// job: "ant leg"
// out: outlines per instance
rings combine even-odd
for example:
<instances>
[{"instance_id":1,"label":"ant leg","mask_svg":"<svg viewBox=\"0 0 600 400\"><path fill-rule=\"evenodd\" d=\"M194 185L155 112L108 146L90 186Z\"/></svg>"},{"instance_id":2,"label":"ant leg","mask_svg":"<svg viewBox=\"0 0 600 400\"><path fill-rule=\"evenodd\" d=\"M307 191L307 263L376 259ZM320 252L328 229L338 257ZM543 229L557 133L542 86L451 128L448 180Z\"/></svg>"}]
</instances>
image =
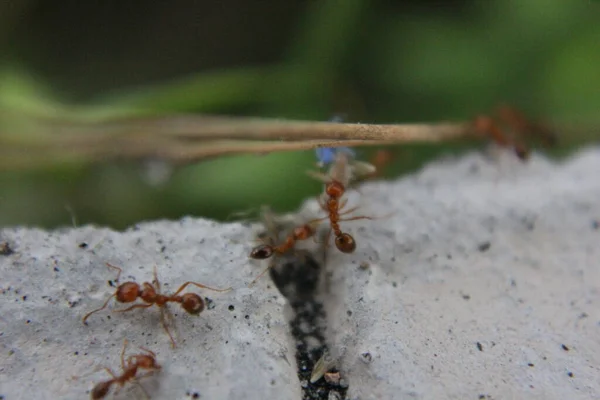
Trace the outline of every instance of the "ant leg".
<instances>
[{"instance_id":1,"label":"ant leg","mask_svg":"<svg viewBox=\"0 0 600 400\"><path fill-rule=\"evenodd\" d=\"M172 348L176 348L176 344L174 339L167 325L165 318L165 307L167 306L162 306L161 309L160 315L161 323L163 326L163 327L169 336L171 341L172 347Z\"/></svg>"},{"instance_id":2,"label":"ant leg","mask_svg":"<svg viewBox=\"0 0 600 400\"><path fill-rule=\"evenodd\" d=\"M343 221L344 222L356 220L365 219L371 220L378 219L377 217L363 216L356 216L358 217L354 217L342 219L338 220L341 222Z\"/></svg>"},{"instance_id":3,"label":"ant leg","mask_svg":"<svg viewBox=\"0 0 600 400\"><path fill-rule=\"evenodd\" d=\"M123 346L122 351L120 356L121 362L121 366L124 371L126 368L125 361L124 357L126 349L128 342L129 341L125 338L123 342Z\"/></svg>"},{"instance_id":4,"label":"ant leg","mask_svg":"<svg viewBox=\"0 0 600 400\"><path fill-rule=\"evenodd\" d=\"M325 221L325 220L329 219L329 215L327 216L326 216L322 218L312 220L307 223L309 225L319 222Z\"/></svg>"},{"instance_id":5,"label":"ant leg","mask_svg":"<svg viewBox=\"0 0 600 400\"><path fill-rule=\"evenodd\" d=\"M398 211L394 211L389 213L382 216L372 217L374 216L359 216L355 217L345 218L339 220L340 222L358 220L362 219L375 220L386 218L388 218L396 214L397 212Z\"/></svg>"},{"instance_id":6,"label":"ant leg","mask_svg":"<svg viewBox=\"0 0 600 400\"><path fill-rule=\"evenodd\" d=\"M110 374L112 378L116 380L117 378L116 374L113 371L107 367L104 368L106 372Z\"/></svg>"},{"instance_id":7,"label":"ant leg","mask_svg":"<svg viewBox=\"0 0 600 400\"><path fill-rule=\"evenodd\" d=\"M338 210L342 210L347 204L348 200L345 196L345 198L343 198L338 207Z\"/></svg>"},{"instance_id":8,"label":"ant leg","mask_svg":"<svg viewBox=\"0 0 600 400\"><path fill-rule=\"evenodd\" d=\"M103 305L103 306L97 309L90 312L83 317L82 321L85 325L88 317L95 313L104 309L105 309L111 299L116 296L116 293L108 297L108 298Z\"/></svg>"},{"instance_id":9,"label":"ant leg","mask_svg":"<svg viewBox=\"0 0 600 400\"><path fill-rule=\"evenodd\" d=\"M104 264L109 268L114 269L118 271L117 277L116 277L115 281L118 282L121 274L122 273L122 269L119 267L114 265L107 262Z\"/></svg>"},{"instance_id":10,"label":"ant leg","mask_svg":"<svg viewBox=\"0 0 600 400\"><path fill-rule=\"evenodd\" d=\"M272 268L274 267L274 260L271 260L269 263L268 267L263 270L248 286L248 287L252 287L264 274Z\"/></svg>"},{"instance_id":11,"label":"ant leg","mask_svg":"<svg viewBox=\"0 0 600 400\"><path fill-rule=\"evenodd\" d=\"M142 347L140 346L139 348L154 358L156 358L156 354L152 351L144 347Z\"/></svg>"},{"instance_id":12,"label":"ant leg","mask_svg":"<svg viewBox=\"0 0 600 400\"><path fill-rule=\"evenodd\" d=\"M132 306L125 309L119 310L113 310L113 312L127 312L134 309L139 308L147 308L152 306L154 304L152 303L148 304L137 304Z\"/></svg>"},{"instance_id":13,"label":"ant leg","mask_svg":"<svg viewBox=\"0 0 600 400\"><path fill-rule=\"evenodd\" d=\"M233 288L231 287L224 289L218 289L214 288L198 283L190 281L188 281L181 285L179 288L172 296L176 296L177 295L182 291L189 285L193 285L197 287L214 291L221 292L225 292L233 290Z\"/></svg>"},{"instance_id":14,"label":"ant leg","mask_svg":"<svg viewBox=\"0 0 600 400\"><path fill-rule=\"evenodd\" d=\"M144 395L146 399L150 399L150 397L148 393L144 387L138 382L138 380L148 375L149 374L145 374L141 376L135 379L136 380L132 382L135 383L137 387L139 387Z\"/></svg>"},{"instance_id":15,"label":"ant leg","mask_svg":"<svg viewBox=\"0 0 600 400\"><path fill-rule=\"evenodd\" d=\"M156 285L157 293L160 294L161 292L160 283L157 276L157 269L155 264L153 271L154 282L152 282Z\"/></svg>"},{"instance_id":16,"label":"ant leg","mask_svg":"<svg viewBox=\"0 0 600 400\"><path fill-rule=\"evenodd\" d=\"M344 211L344 212L337 214L341 216L342 215L346 215L351 213L355 211L360 208L360 206L356 206Z\"/></svg>"}]
</instances>

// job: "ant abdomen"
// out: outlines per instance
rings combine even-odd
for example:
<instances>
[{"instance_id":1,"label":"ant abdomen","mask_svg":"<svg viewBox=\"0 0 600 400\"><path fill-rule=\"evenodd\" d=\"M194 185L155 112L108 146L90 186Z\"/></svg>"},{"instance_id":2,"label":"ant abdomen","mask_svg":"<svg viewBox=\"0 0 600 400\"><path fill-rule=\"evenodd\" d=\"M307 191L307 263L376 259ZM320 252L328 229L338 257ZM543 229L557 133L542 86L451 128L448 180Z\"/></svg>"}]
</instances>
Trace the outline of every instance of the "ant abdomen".
<instances>
[{"instance_id":1,"label":"ant abdomen","mask_svg":"<svg viewBox=\"0 0 600 400\"><path fill-rule=\"evenodd\" d=\"M354 239L350 234L346 233L342 233L341 235L335 237L335 244L338 249L339 250L344 253L351 253L355 251L356 247L356 243Z\"/></svg>"},{"instance_id":2,"label":"ant abdomen","mask_svg":"<svg viewBox=\"0 0 600 400\"><path fill-rule=\"evenodd\" d=\"M94 387L91 393L91 399L93 400L97 400L105 398L109 391L113 383L112 379L111 381L107 381L99 383Z\"/></svg>"},{"instance_id":3,"label":"ant abdomen","mask_svg":"<svg viewBox=\"0 0 600 400\"><path fill-rule=\"evenodd\" d=\"M269 258L274 254L274 250L272 246L264 244L262 245L256 246L251 252L250 257L254 259L258 259L261 260Z\"/></svg>"},{"instance_id":4,"label":"ant abdomen","mask_svg":"<svg viewBox=\"0 0 600 400\"><path fill-rule=\"evenodd\" d=\"M127 303L135 301L140 293L140 289L139 285L135 282L125 282L119 286L116 293L116 297L117 301L123 303Z\"/></svg>"},{"instance_id":5,"label":"ant abdomen","mask_svg":"<svg viewBox=\"0 0 600 400\"><path fill-rule=\"evenodd\" d=\"M194 293L186 293L182 296L182 300L181 304L185 311L193 315L200 314L204 310L205 306L204 300L198 295Z\"/></svg>"}]
</instances>

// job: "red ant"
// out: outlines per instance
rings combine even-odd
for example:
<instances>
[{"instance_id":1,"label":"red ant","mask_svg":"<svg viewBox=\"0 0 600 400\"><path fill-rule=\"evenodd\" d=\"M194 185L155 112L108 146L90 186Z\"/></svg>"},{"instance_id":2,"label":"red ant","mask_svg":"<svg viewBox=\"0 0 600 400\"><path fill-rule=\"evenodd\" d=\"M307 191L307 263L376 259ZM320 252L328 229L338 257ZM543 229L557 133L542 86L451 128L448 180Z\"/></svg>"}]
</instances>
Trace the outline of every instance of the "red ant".
<instances>
[{"instance_id":1,"label":"red ant","mask_svg":"<svg viewBox=\"0 0 600 400\"><path fill-rule=\"evenodd\" d=\"M532 133L538 136L549 146L554 145L557 140L555 134L545 127L540 124L528 121L523 114L513 107L505 106L498 107L496 112L501 123L509 126L515 134L517 133L523 134L528 133ZM490 136L494 142L503 147L513 147L516 154L523 161L527 160L530 154L529 150L523 141L516 137L510 137L491 116L478 116L474 122L475 131L480 134Z\"/></svg>"},{"instance_id":2,"label":"red ant","mask_svg":"<svg viewBox=\"0 0 600 400\"><path fill-rule=\"evenodd\" d=\"M292 232L287 236L284 242L278 245L264 244L254 247L249 256L254 259L263 260L271 257L276 254L281 255L289 251L294 247L296 242L301 240L305 240L315 235L315 230L311 224L306 224L294 228ZM270 264L262 273L250 283L250 287L267 272L274 265Z\"/></svg>"},{"instance_id":3,"label":"red ant","mask_svg":"<svg viewBox=\"0 0 600 400\"><path fill-rule=\"evenodd\" d=\"M91 392L91 399L96 400L105 398L111 388L115 383L120 387L115 391L115 395L124 386L127 381L135 382L142 390L148 399L148 394L138 381L140 379L152 374L156 371L161 369L161 366L157 364L155 353L147 349L142 348L146 354L138 354L129 356L126 361L124 357L127 341L125 338L121 356L121 365L123 372L119 377L110 369L106 367L104 368L112 377L112 379L96 384ZM137 376L138 369L145 369L150 371L138 377Z\"/></svg>"},{"instance_id":4,"label":"red ant","mask_svg":"<svg viewBox=\"0 0 600 400\"><path fill-rule=\"evenodd\" d=\"M179 303L186 312L193 315L198 315L205 309L205 302L198 294L192 293L179 294L189 285L193 285L200 288L221 292L229 291L233 288L221 289L217 289L209 287L199 283L189 281L182 284L174 294L170 295L161 294L160 287L160 283L157 277L156 266L154 268L154 285L145 281L142 286L135 282L126 282L118 286L116 292L107 299L103 306L86 314L83 318L84 325L88 317L95 313L104 309L112 297L115 297L117 302L124 303L130 303L135 301L139 296L146 304L136 304L122 310L113 310L116 312L126 312L138 308L147 308L155 304L160 308L161 314L161 322L165 330L168 334L171 340L173 348L175 347L175 342L172 335L167 326L164 315L166 311L170 313L166 306L168 302L174 302ZM116 279L117 282L123 269L116 266L106 263L107 267L115 269L119 271Z\"/></svg>"},{"instance_id":5,"label":"red ant","mask_svg":"<svg viewBox=\"0 0 600 400\"><path fill-rule=\"evenodd\" d=\"M366 216L360 216L348 218L340 218L340 216L348 214L359 208L355 207L342 212L346 204L346 200L341 200L346 191L346 187L352 179L356 179L356 171L353 171L353 167L349 164L347 155L342 153L337 153L335 161L331 167L328 175L309 171L309 174L325 183L325 193L328 199L323 203L319 197L319 204L322 210L328 213L327 217L314 220L308 223L310 224L329 219L331 228L327 241L328 242L332 231L334 235L336 248L344 253L351 253L355 251L356 247L356 242L352 235L342 231L339 222L366 219L372 220L377 218Z\"/></svg>"}]
</instances>

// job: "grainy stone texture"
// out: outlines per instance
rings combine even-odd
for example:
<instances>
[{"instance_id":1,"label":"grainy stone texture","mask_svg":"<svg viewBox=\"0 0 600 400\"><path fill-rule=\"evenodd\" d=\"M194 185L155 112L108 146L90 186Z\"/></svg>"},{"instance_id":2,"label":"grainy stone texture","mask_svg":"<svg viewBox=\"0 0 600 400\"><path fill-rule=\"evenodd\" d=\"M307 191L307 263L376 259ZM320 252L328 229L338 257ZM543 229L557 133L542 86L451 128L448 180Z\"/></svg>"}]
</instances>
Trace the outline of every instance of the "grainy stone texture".
<instances>
[{"instance_id":1,"label":"grainy stone texture","mask_svg":"<svg viewBox=\"0 0 600 400\"><path fill-rule=\"evenodd\" d=\"M7 240L14 251L12 255L0 258L1 281L0 286L0 394L7 400L32 398L41 399L85 399L94 383L111 378L103 369L91 374L100 365L120 372L120 354L124 337L130 341L128 353L140 353L138 346L146 347L157 353L157 361L164 367L158 375L140 381L155 399L191 399L196 392L204 399L226 399L259 398L298 399L300 394L294 359L295 353L283 312L285 301L275 288L246 289L246 285L257 273L257 268L248 263L248 246L253 237L249 229L239 224L220 225L206 221L187 218L177 222L160 221L140 225L123 233L89 227L48 233L35 229L5 229L0 232L0 240ZM236 291L220 293L190 288L212 299L212 305L198 316L190 316L175 304L169 305L175 316L176 326L173 330L178 347L172 350L168 336L160 325L159 313L156 307L116 315L108 309L90 316L87 327L80 321L84 314L102 305L106 297L116 290L107 283L117 275L103 264L107 261L123 267L120 283L133 279L140 283L152 280L152 269L156 264L163 292L174 292L184 281L193 280L216 288L235 287ZM118 398L144 397L134 386L120 391Z\"/></svg>"},{"instance_id":2,"label":"grainy stone texture","mask_svg":"<svg viewBox=\"0 0 600 400\"><path fill-rule=\"evenodd\" d=\"M326 341L348 386L348 399L600 399L600 177L600 149L589 149L558 165L536 155L525 166L505 153L495 161L476 154L436 162L415 175L392 182L366 183L350 196L349 206L361 204L358 214L386 217L378 220L361 220L341 223L359 241L356 253L347 256L330 250L325 269L327 280L318 298L326 308ZM302 393L296 367L295 344L289 333L289 306L266 277L250 289L245 286L261 270L246 258L255 233L241 224L218 225L207 221L186 218L178 222L157 221L121 233L90 227L50 232L17 227L0 230L0 242L7 241L13 253L0 256L0 394L6 399L85 399L94 383L109 377L98 367L107 366L119 371L119 353L125 336L131 341L130 352L143 345L156 352L163 371L140 382L155 399L187 399L198 393L201 399L302 399ZM138 282L150 281L155 264L165 292L174 290L187 279L218 287L232 286L237 289L225 294L195 290L212 299L214 307L193 318L174 306L178 347L172 350L155 308L115 315L108 309L92 316L84 327L80 317L99 306L114 289L106 283L116 275L103 265L107 261L124 267L121 283L134 277ZM318 206L309 200L299 214L313 218ZM117 398L132 398L138 388L123 388Z\"/></svg>"}]
</instances>

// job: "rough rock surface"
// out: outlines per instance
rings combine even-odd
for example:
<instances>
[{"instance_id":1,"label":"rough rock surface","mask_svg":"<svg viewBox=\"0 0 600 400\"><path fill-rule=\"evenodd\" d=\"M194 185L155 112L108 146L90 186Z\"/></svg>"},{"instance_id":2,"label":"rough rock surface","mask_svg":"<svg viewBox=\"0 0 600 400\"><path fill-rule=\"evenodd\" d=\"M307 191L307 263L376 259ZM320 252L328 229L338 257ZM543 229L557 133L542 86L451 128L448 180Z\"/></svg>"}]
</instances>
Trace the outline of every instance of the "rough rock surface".
<instances>
[{"instance_id":1,"label":"rough rock surface","mask_svg":"<svg viewBox=\"0 0 600 400\"><path fill-rule=\"evenodd\" d=\"M392 182L373 182L359 186L360 194L352 193L348 206L362 205L357 214L386 217L341 223L359 241L355 254L347 255L329 250L317 299L324 306L325 340L346 384L348 399L600 399L600 149L589 149L560 164L536 155L525 166L504 153L497 161L478 154L435 162L417 174ZM163 371L140 382L155 399L238 399L292 399L313 398L299 378L296 362L296 341L290 334L290 307L267 277L250 289L245 286L261 269L247 259L254 235L251 227L186 218L178 222L160 221L142 224L122 233L90 227L49 232L27 228L6 228L0 231L0 241L9 245L0 252L0 391L5 400L28 398L86 398L94 383L108 378L103 365L119 372L119 356L124 337L130 340L129 354L144 346L156 352ZM85 313L97 307L116 289L108 284L116 275L104 266L105 261L124 267L120 282L135 278L139 283L152 280L152 269L155 264L165 292L171 292L188 279L216 287L234 286L233 292L221 293L191 289L213 300L199 317L191 317L174 304L169 307L175 313L177 349L171 349L156 307L119 314L110 312L113 305L89 318L87 327L80 320ZM313 218L318 205L309 200L299 214ZM122 388L117 398L129 398L138 388ZM337 398L342 391L330 391L329 398Z\"/></svg>"}]
</instances>

